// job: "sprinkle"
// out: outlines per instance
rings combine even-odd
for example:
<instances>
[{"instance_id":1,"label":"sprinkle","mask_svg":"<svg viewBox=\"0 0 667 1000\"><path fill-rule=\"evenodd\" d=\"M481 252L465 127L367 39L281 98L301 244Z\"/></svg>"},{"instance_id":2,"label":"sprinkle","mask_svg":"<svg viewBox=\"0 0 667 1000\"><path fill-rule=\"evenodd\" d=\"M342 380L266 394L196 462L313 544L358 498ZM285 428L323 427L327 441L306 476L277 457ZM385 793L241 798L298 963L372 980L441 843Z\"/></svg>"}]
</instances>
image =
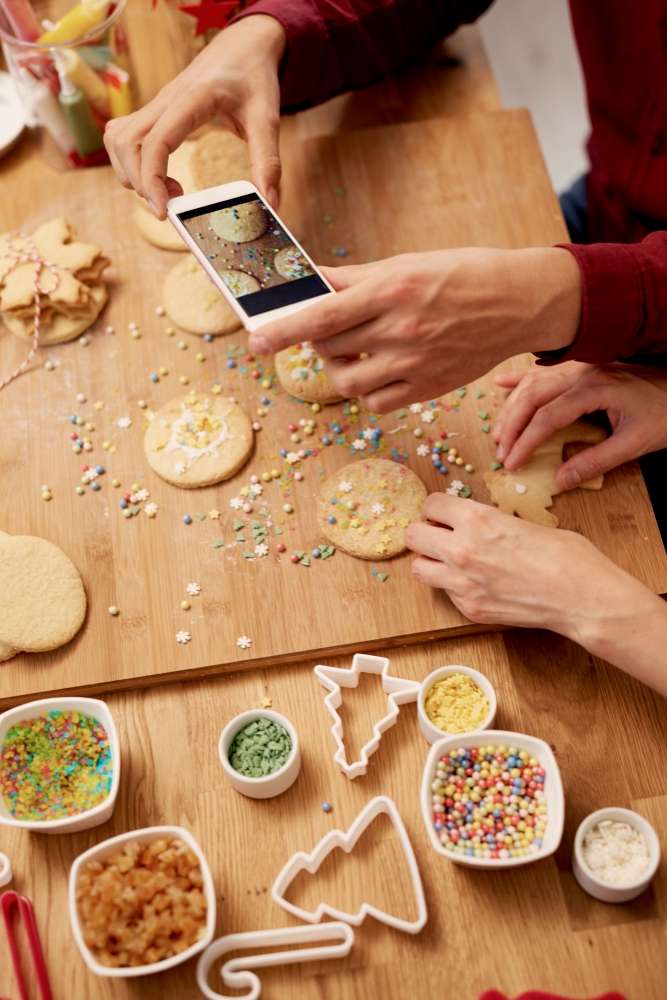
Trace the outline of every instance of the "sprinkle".
<instances>
[{"instance_id":1,"label":"sprinkle","mask_svg":"<svg viewBox=\"0 0 667 1000\"><path fill-rule=\"evenodd\" d=\"M344 481L339 482L338 486L338 490L343 493L350 493L352 490L352 484L348 481L342 480Z\"/></svg>"},{"instance_id":2,"label":"sprinkle","mask_svg":"<svg viewBox=\"0 0 667 1000\"><path fill-rule=\"evenodd\" d=\"M155 309L155 314L159 317L163 317L165 314L165 309L163 305L158 305Z\"/></svg>"},{"instance_id":3,"label":"sprinkle","mask_svg":"<svg viewBox=\"0 0 667 1000\"><path fill-rule=\"evenodd\" d=\"M291 503L285 503L282 508L285 513L287 514L291 514L294 509Z\"/></svg>"},{"instance_id":4,"label":"sprinkle","mask_svg":"<svg viewBox=\"0 0 667 1000\"><path fill-rule=\"evenodd\" d=\"M189 596L199 596L201 592L201 585L195 582L187 583L186 591Z\"/></svg>"},{"instance_id":5,"label":"sprinkle","mask_svg":"<svg viewBox=\"0 0 667 1000\"><path fill-rule=\"evenodd\" d=\"M116 422L116 426L121 429L125 429L129 428L132 424L132 419L128 416L121 416Z\"/></svg>"},{"instance_id":6,"label":"sprinkle","mask_svg":"<svg viewBox=\"0 0 667 1000\"><path fill-rule=\"evenodd\" d=\"M234 770L247 777L260 778L274 773L282 768L287 762L292 751L292 742L288 733L283 726L266 717L258 717L242 727L236 734L229 748L228 759Z\"/></svg>"},{"instance_id":7,"label":"sprinkle","mask_svg":"<svg viewBox=\"0 0 667 1000\"><path fill-rule=\"evenodd\" d=\"M175 637L178 644L188 644L191 640L191 633L186 630L181 630L177 632Z\"/></svg>"},{"instance_id":8,"label":"sprinkle","mask_svg":"<svg viewBox=\"0 0 667 1000\"><path fill-rule=\"evenodd\" d=\"M417 449L417 453L420 457L424 457L428 456L430 450L429 449L428 445L424 444L420 444Z\"/></svg>"},{"instance_id":9,"label":"sprinkle","mask_svg":"<svg viewBox=\"0 0 667 1000\"><path fill-rule=\"evenodd\" d=\"M220 512L216 509L214 508L209 511L207 515L209 519L217 520L220 516Z\"/></svg>"},{"instance_id":10,"label":"sprinkle","mask_svg":"<svg viewBox=\"0 0 667 1000\"><path fill-rule=\"evenodd\" d=\"M328 814L328 813L332 812L333 807L332 806L328 801L324 801L323 803L322 801L321 807L323 812Z\"/></svg>"},{"instance_id":11,"label":"sprinkle","mask_svg":"<svg viewBox=\"0 0 667 1000\"><path fill-rule=\"evenodd\" d=\"M180 608L185 611L190 610L191 606L190 602L186 600L182 600L180 603Z\"/></svg>"},{"instance_id":12,"label":"sprinkle","mask_svg":"<svg viewBox=\"0 0 667 1000\"><path fill-rule=\"evenodd\" d=\"M503 463L497 461L493 461L490 466L493 471L497 471L503 468Z\"/></svg>"},{"instance_id":13,"label":"sprinkle","mask_svg":"<svg viewBox=\"0 0 667 1000\"><path fill-rule=\"evenodd\" d=\"M428 423L432 423L434 420L436 415L433 410L428 410L421 413L421 418L422 422Z\"/></svg>"},{"instance_id":14,"label":"sprinkle","mask_svg":"<svg viewBox=\"0 0 667 1000\"><path fill-rule=\"evenodd\" d=\"M483 433L488 434L490 431L490 424L487 423L483 425L481 429Z\"/></svg>"},{"instance_id":15,"label":"sprinkle","mask_svg":"<svg viewBox=\"0 0 667 1000\"><path fill-rule=\"evenodd\" d=\"M250 648L252 644L252 639L245 635L241 635L236 639L236 644L239 649L246 650Z\"/></svg>"},{"instance_id":16,"label":"sprinkle","mask_svg":"<svg viewBox=\"0 0 667 1000\"><path fill-rule=\"evenodd\" d=\"M522 495L526 493L527 491L527 486L524 484L520 483L516 483L515 485L515 489L517 493Z\"/></svg>"},{"instance_id":17,"label":"sprinkle","mask_svg":"<svg viewBox=\"0 0 667 1000\"><path fill-rule=\"evenodd\" d=\"M182 520L184 524L188 525L192 524L192 518L190 514L187 514L183 515Z\"/></svg>"},{"instance_id":18,"label":"sprinkle","mask_svg":"<svg viewBox=\"0 0 667 1000\"><path fill-rule=\"evenodd\" d=\"M112 605L108 607L108 612L110 616L115 617L119 615L119 609L116 605Z\"/></svg>"},{"instance_id":19,"label":"sprinkle","mask_svg":"<svg viewBox=\"0 0 667 1000\"><path fill-rule=\"evenodd\" d=\"M143 509L145 515L151 518L155 517L159 509L159 505L154 502L150 502L145 505Z\"/></svg>"}]
</instances>

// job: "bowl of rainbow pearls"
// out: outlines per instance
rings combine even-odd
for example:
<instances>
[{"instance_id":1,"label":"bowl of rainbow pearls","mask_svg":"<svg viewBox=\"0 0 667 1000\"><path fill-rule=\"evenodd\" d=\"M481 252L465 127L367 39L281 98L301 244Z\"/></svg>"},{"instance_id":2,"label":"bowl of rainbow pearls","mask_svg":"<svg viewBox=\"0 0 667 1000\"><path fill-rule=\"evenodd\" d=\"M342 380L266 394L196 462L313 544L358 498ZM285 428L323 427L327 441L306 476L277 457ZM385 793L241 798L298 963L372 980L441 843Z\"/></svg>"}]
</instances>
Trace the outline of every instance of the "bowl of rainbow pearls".
<instances>
[{"instance_id":1,"label":"bowl of rainbow pearls","mask_svg":"<svg viewBox=\"0 0 667 1000\"><path fill-rule=\"evenodd\" d=\"M494 869L515 867L545 858L556 850L562 838L564 819L564 798L559 769L550 747L540 739L520 733L498 730L445 737L432 746L424 768L421 792L422 817L432 846L440 854L459 864L480 868Z\"/></svg>"},{"instance_id":2,"label":"bowl of rainbow pearls","mask_svg":"<svg viewBox=\"0 0 667 1000\"><path fill-rule=\"evenodd\" d=\"M113 812L120 780L120 749L115 723L105 702L90 698L71 697L46 699L28 703L0 714L0 826L15 827L43 833L67 833L88 829L106 822Z\"/></svg>"}]
</instances>

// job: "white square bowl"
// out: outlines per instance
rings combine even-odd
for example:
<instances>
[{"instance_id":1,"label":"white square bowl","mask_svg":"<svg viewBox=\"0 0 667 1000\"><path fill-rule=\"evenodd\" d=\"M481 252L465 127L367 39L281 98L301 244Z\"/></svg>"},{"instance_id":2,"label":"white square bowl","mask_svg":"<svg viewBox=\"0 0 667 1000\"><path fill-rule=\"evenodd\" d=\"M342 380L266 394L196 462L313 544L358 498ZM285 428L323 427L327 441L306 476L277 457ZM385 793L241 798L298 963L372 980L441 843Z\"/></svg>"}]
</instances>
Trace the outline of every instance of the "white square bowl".
<instances>
[{"instance_id":1,"label":"white square bowl","mask_svg":"<svg viewBox=\"0 0 667 1000\"><path fill-rule=\"evenodd\" d=\"M421 802L422 816L431 844L435 851L454 862L466 866L493 870L516 867L540 860L554 853L558 847L562 838L564 822L564 795L559 769L552 751L548 744L538 738L515 732L496 730L487 730L479 732L446 737L433 744L427 758L423 774L421 790ZM525 856L513 858L481 858L447 851L440 842L432 821L432 797L431 784L438 759L453 749L498 745L515 746L520 750L525 750L538 760L545 771L545 800L547 808L547 823L542 845L537 851Z\"/></svg>"},{"instance_id":2,"label":"white square bowl","mask_svg":"<svg viewBox=\"0 0 667 1000\"><path fill-rule=\"evenodd\" d=\"M136 977L158 973L179 965L204 950L212 942L216 920L216 905L215 890L209 865L199 844L188 830L177 826L156 826L128 832L106 840L91 848L76 858L70 870L68 893L70 922L74 938L85 963L92 972L101 977L118 978ZM138 841L143 845L163 836L180 839L195 853L199 861L203 880L203 891L206 899L207 911L205 934L196 942L183 952L158 962L136 967L109 967L100 963L85 943L76 905L76 887L80 871L83 865L92 860L101 860L116 852L120 846L129 841Z\"/></svg>"},{"instance_id":3,"label":"white square bowl","mask_svg":"<svg viewBox=\"0 0 667 1000\"><path fill-rule=\"evenodd\" d=\"M17 707L0 714L0 748L9 729L15 724L55 710L66 711L78 711L94 718L104 726L110 743L112 762L112 778L109 793L105 799L92 808L71 816L48 820L22 820L14 818L0 798L0 825L20 828L36 832L54 834L78 832L100 825L110 818L114 809L120 781L120 748L117 730L111 713L106 703L98 699L79 697L65 697L36 700Z\"/></svg>"}]
</instances>

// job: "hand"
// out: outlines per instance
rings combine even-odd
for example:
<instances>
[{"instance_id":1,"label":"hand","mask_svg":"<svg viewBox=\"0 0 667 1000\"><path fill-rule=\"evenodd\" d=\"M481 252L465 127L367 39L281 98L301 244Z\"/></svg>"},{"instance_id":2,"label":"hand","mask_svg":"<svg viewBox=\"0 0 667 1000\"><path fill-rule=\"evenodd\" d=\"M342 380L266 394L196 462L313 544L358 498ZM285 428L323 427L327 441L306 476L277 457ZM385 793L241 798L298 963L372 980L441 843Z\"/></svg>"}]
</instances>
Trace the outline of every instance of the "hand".
<instances>
[{"instance_id":1,"label":"hand","mask_svg":"<svg viewBox=\"0 0 667 1000\"><path fill-rule=\"evenodd\" d=\"M493 434L498 445L498 458L510 470L520 468L536 448L554 433L585 414L604 409L612 427L612 435L600 444L587 448L565 462L556 473L556 484L562 490L570 489L630 460L667 445L667 379L662 388L619 368L601 368L575 362L548 368L539 368L524 374L506 373L496 377L497 384L513 389L493 428Z\"/></svg>"},{"instance_id":2,"label":"hand","mask_svg":"<svg viewBox=\"0 0 667 1000\"><path fill-rule=\"evenodd\" d=\"M552 349L569 344L576 334L580 313L581 283L579 268L569 251L556 248L530 249L508 251L474 248L405 255L371 264L323 270L338 292L289 317L264 326L250 337L250 351L259 354L272 353L297 342L312 341L325 359L330 380L342 396L359 396L367 408L378 413L437 396L480 376L509 356L529 350Z\"/></svg>"},{"instance_id":3,"label":"hand","mask_svg":"<svg viewBox=\"0 0 667 1000\"><path fill-rule=\"evenodd\" d=\"M430 523L413 523L407 530L407 545L419 556L412 563L412 572L420 582L445 590L454 604L467 618L480 623L547 628L580 640L592 622L612 614L617 605L621 617L632 612L631 606L623 603L628 582L644 588L603 556L592 543L577 533L544 527L510 516L484 504L436 493L426 499L424 515Z\"/></svg>"},{"instance_id":4,"label":"hand","mask_svg":"<svg viewBox=\"0 0 667 1000\"><path fill-rule=\"evenodd\" d=\"M277 207L280 177L279 134L280 95L278 69L285 45L284 30L277 20L269 16L252 15L225 29L176 77L159 92L154 99L136 113L109 121L103 138L113 166L123 186L134 189L147 200L158 218L165 218L167 199L183 193L179 183L166 175L168 157L192 131L204 123L215 120L248 141L253 179L272 206Z\"/></svg>"}]
</instances>

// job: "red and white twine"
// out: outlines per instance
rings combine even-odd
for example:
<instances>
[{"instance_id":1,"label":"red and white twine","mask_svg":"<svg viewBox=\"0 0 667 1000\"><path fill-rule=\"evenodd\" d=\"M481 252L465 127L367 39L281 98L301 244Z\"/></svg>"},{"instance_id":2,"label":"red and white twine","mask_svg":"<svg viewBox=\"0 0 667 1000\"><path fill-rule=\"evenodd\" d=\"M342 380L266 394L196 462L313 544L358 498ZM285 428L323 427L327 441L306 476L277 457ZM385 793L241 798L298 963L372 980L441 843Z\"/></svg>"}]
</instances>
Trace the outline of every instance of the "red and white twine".
<instances>
[{"instance_id":1,"label":"red and white twine","mask_svg":"<svg viewBox=\"0 0 667 1000\"><path fill-rule=\"evenodd\" d=\"M0 380L0 391L26 371L33 359L39 346L41 319L40 280L43 272L47 271L55 275L56 281L51 291L55 291L59 283L60 267L42 258L35 246L29 243L18 248L12 245L12 236L7 241L8 245L2 249L2 254L10 257L10 263L7 269L0 277L0 285L13 270L25 263L33 263L35 267L33 286L34 313L33 318L33 333L30 349L25 359L6 377ZM18 234L14 239L27 240L22 235Z\"/></svg>"}]
</instances>

